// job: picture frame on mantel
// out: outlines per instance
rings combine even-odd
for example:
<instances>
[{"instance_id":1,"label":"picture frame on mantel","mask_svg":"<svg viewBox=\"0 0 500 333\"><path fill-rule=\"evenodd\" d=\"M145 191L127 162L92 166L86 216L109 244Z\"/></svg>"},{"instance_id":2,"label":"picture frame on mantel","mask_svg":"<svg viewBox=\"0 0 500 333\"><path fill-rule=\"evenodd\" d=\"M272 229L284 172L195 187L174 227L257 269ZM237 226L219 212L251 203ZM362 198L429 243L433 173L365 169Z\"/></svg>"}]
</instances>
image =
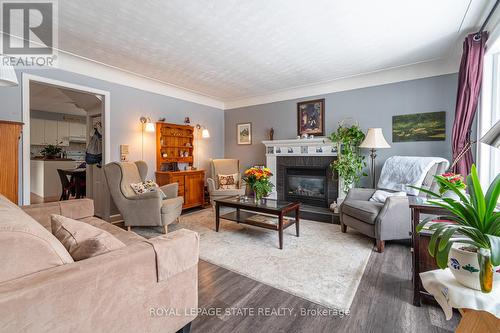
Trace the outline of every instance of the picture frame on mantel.
<instances>
[{"instance_id":1,"label":"picture frame on mantel","mask_svg":"<svg viewBox=\"0 0 500 333\"><path fill-rule=\"evenodd\" d=\"M252 128L251 123L239 123L241 124L237 124L237 144L240 145L251 145L252 143Z\"/></svg>"},{"instance_id":2,"label":"picture frame on mantel","mask_svg":"<svg viewBox=\"0 0 500 333\"><path fill-rule=\"evenodd\" d=\"M316 100L303 101L297 103L297 134L301 137L305 134L309 135L320 136L324 136L325 122L325 99L318 99Z\"/></svg>"}]
</instances>

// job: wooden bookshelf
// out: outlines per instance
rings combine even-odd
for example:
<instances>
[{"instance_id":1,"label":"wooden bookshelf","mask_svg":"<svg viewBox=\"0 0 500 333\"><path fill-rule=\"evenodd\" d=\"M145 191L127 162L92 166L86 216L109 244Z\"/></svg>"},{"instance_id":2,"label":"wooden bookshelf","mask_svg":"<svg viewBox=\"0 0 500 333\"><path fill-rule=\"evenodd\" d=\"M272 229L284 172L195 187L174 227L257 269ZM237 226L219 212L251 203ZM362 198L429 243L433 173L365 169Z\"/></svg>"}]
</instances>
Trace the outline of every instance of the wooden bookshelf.
<instances>
[{"instance_id":1,"label":"wooden bookshelf","mask_svg":"<svg viewBox=\"0 0 500 333\"><path fill-rule=\"evenodd\" d=\"M187 125L181 125L169 123L158 122L156 125L157 140L156 144L157 150L157 159L156 157L157 164L156 171L162 171L162 164L167 163L187 163L192 167L194 160L193 156L194 150L194 127Z\"/></svg>"},{"instance_id":2,"label":"wooden bookshelf","mask_svg":"<svg viewBox=\"0 0 500 333\"><path fill-rule=\"evenodd\" d=\"M204 187L205 177L204 170L166 170L167 165L176 165L179 163L187 163L191 169L194 162L194 127L187 125L181 125L169 123L159 122L156 125L156 162L157 166L156 170L156 182L161 186L168 184L177 182L179 184L178 195L184 197L184 202L183 209L201 206L204 204Z\"/></svg>"}]
</instances>

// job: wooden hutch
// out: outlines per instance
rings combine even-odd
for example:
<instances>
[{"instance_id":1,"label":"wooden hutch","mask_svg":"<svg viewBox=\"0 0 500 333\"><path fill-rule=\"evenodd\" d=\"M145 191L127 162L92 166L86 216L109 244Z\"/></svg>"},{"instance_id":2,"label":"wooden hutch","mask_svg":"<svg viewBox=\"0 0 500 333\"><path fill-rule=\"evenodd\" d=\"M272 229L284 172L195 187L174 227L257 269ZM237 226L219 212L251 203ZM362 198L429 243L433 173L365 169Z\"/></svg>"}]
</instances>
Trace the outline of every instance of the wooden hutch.
<instances>
[{"instance_id":1,"label":"wooden hutch","mask_svg":"<svg viewBox=\"0 0 500 333\"><path fill-rule=\"evenodd\" d=\"M179 185L178 195L184 197L184 202L183 209L201 206L204 204L204 184L205 174L204 170L193 170L194 154L194 127L187 125L181 125L161 122L157 122L156 127L156 181L160 186L177 182Z\"/></svg>"}]
</instances>

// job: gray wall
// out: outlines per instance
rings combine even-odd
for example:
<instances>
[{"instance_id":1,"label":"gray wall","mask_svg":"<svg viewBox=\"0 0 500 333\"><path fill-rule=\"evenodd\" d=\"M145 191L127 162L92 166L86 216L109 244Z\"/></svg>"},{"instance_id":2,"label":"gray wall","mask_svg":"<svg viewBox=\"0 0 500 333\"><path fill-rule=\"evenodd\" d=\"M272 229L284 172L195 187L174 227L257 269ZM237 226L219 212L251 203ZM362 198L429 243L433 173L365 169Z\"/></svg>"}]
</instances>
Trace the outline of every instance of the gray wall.
<instances>
[{"instance_id":1,"label":"gray wall","mask_svg":"<svg viewBox=\"0 0 500 333\"><path fill-rule=\"evenodd\" d=\"M378 174L385 159L394 155L423 156L440 156L451 160L451 131L454 113L458 74L446 75L377 86L291 100L228 110L225 113L225 158L236 158L240 159L242 167L265 163L265 149L261 141L267 140L268 132L272 126L275 130L274 139L288 139L297 137L297 102L310 99L325 98L325 126L327 135L337 128L338 122L346 118L351 117L358 122L364 131L371 127L381 127L387 140L391 144L392 148L377 151L377 164ZM392 143L392 116L433 111L446 111L446 141L427 142ZM252 145L236 145L236 124L252 122ZM369 179L364 179L362 185L368 184Z\"/></svg>"},{"instance_id":2,"label":"gray wall","mask_svg":"<svg viewBox=\"0 0 500 333\"><path fill-rule=\"evenodd\" d=\"M139 119L141 115L148 116L155 122L161 117L165 117L167 122L178 123L182 124L185 116L189 116L193 125L199 123L206 126L209 130L211 135L209 139L200 140L199 148L199 155L200 167L209 170L209 158L222 158L224 154L224 111L214 108L129 87L57 69L38 69L22 71L35 75L90 87L110 92L110 115L111 161L119 160L119 144L130 144L130 160L141 159L141 126ZM20 84L16 87L0 88L0 119L5 120L22 121L22 103L21 94L22 88ZM153 178L156 167L155 156L155 133L145 133L144 142L144 158L149 166L149 177ZM21 72L17 71L19 82L21 82Z\"/></svg>"}]
</instances>

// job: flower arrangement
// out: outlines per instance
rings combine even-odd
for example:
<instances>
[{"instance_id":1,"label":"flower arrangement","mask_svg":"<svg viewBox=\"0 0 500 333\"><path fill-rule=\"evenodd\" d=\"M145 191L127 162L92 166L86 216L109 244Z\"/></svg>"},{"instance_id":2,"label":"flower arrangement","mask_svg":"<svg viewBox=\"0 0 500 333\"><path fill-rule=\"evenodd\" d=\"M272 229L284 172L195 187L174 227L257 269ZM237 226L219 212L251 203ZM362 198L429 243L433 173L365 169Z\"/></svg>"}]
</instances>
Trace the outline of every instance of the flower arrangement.
<instances>
[{"instance_id":1,"label":"flower arrangement","mask_svg":"<svg viewBox=\"0 0 500 333\"><path fill-rule=\"evenodd\" d=\"M273 174L272 175L270 168L251 167L244 172L244 179L247 184L251 187L255 194L255 200L258 202L264 197L268 195L271 192L274 185L271 183L270 178Z\"/></svg>"},{"instance_id":2,"label":"flower arrangement","mask_svg":"<svg viewBox=\"0 0 500 333\"><path fill-rule=\"evenodd\" d=\"M453 184L455 188L460 190L464 190L466 189L466 185L462 176L463 175L453 173L449 172L451 173L445 173L441 175L436 177L437 178L442 180L439 184L439 192L441 195L448 191L452 191L452 189L448 186L446 185L449 183Z\"/></svg>"}]
</instances>

